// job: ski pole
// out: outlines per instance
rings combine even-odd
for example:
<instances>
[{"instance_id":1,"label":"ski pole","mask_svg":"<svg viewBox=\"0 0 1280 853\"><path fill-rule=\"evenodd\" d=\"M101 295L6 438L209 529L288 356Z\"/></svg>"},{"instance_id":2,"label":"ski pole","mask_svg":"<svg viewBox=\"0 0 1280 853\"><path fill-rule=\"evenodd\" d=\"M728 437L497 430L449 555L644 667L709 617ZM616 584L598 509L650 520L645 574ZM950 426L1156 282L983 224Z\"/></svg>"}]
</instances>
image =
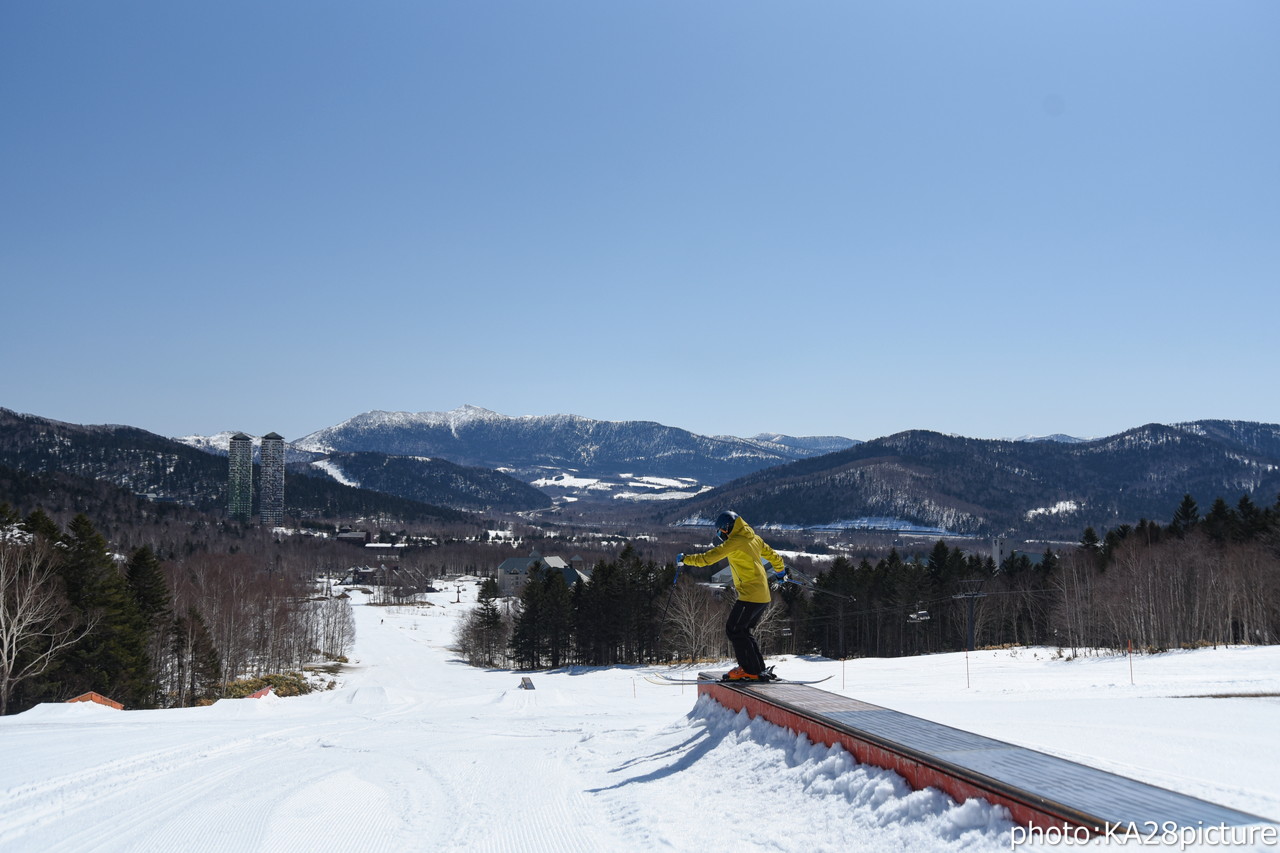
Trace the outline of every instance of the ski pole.
<instances>
[{"instance_id":1,"label":"ski pole","mask_svg":"<svg viewBox=\"0 0 1280 853\"><path fill-rule=\"evenodd\" d=\"M677 559L675 575L673 580L672 589L657 627L659 634L659 645L661 645L662 630L666 620L674 595L675 588L684 565L682 560L683 554L680 554Z\"/></svg>"},{"instance_id":2,"label":"ski pole","mask_svg":"<svg viewBox=\"0 0 1280 853\"><path fill-rule=\"evenodd\" d=\"M784 581L794 583L802 588L821 593L849 601L857 601L854 597L846 595L822 588L816 585L815 581L797 570L793 568L788 570L788 574ZM793 575L798 576L802 580L797 580Z\"/></svg>"},{"instance_id":3,"label":"ski pole","mask_svg":"<svg viewBox=\"0 0 1280 853\"><path fill-rule=\"evenodd\" d=\"M683 553L677 558L676 570L672 586L672 593L668 598L667 604L664 608L663 615L660 621L660 626L665 623L666 617L670 607L674 595L674 591L678 582L679 577L684 565L682 561Z\"/></svg>"}]
</instances>

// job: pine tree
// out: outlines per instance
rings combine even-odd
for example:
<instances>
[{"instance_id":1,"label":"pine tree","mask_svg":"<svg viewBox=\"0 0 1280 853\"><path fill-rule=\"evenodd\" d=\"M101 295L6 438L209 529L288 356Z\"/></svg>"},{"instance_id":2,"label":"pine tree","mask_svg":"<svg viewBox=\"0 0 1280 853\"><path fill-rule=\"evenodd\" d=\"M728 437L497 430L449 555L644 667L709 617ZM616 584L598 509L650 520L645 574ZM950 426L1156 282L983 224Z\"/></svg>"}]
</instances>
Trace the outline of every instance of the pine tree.
<instances>
[{"instance_id":1,"label":"pine tree","mask_svg":"<svg viewBox=\"0 0 1280 853\"><path fill-rule=\"evenodd\" d=\"M931 551L927 564L930 580L939 587L949 578L951 561L951 552L945 541L939 539Z\"/></svg>"},{"instance_id":2,"label":"pine tree","mask_svg":"<svg viewBox=\"0 0 1280 853\"><path fill-rule=\"evenodd\" d=\"M478 592L478 604L471 617L473 621L472 630L474 634L473 641L476 647L473 651L477 663L484 666L497 666L507 639L507 625L497 602L500 597L500 589L496 580L488 577L481 585Z\"/></svg>"},{"instance_id":3,"label":"pine tree","mask_svg":"<svg viewBox=\"0 0 1280 853\"><path fill-rule=\"evenodd\" d=\"M819 649L826 656L843 658L851 652L859 641L855 636L854 623L857 611L867 607L866 602L853 603L850 599L865 594L858 576L868 577L872 569L864 561L858 569L846 557L836 557L828 570L821 573L814 579L815 586L824 592L814 596L811 602L807 636L808 644Z\"/></svg>"},{"instance_id":4,"label":"pine tree","mask_svg":"<svg viewBox=\"0 0 1280 853\"><path fill-rule=\"evenodd\" d=\"M661 626L656 623L660 617L655 604L670 585L671 580L664 581L663 573L653 560L644 560L636 549L629 543L621 552L618 559L619 584L606 602L607 609L605 618L616 622L620 646L617 653L620 662L633 663L649 659L660 638ZM671 578L675 579L673 566Z\"/></svg>"},{"instance_id":5,"label":"pine tree","mask_svg":"<svg viewBox=\"0 0 1280 853\"><path fill-rule=\"evenodd\" d=\"M63 699L91 689L133 707L149 704L153 696L150 668L147 660L145 623L122 575L108 551L105 541L87 517L81 514L73 519L62 539L64 557L59 567L69 602L86 622L96 616L96 626L66 657L56 673L56 690Z\"/></svg>"},{"instance_id":6,"label":"pine tree","mask_svg":"<svg viewBox=\"0 0 1280 853\"><path fill-rule=\"evenodd\" d=\"M555 570L543 570L539 583L542 588L542 597L539 632L542 637L547 661L550 667L556 668L567 662L572 640L572 599L563 574Z\"/></svg>"},{"instance_id":7,"label":"pine tree","mask_svg":"<svg viewBox=\"0 0 1280 853\"><path fill-rule=\"evenodd\" d=\"M1239 499L1236 510L1239 522L1238 537L1243 541L1251 541L1265 534L1269 526L1266 512L1255 504L1247 493Z\"/></svg>"},{"instance_id":8,"label":"pine tree","mask_svg":"<svg viewBox=\"0 0 1280 853\"><path fill-rule=\"evenodd\" d=\"M1234 538L1239 528L1238 519L1235 513L1227 504L1223 498L1219 497L1213 503L1209 512L1199 525L1212 542L1222 543Z\"/></svg>"},{"instance_id":9,"label":"pine tree","mask_svg":"<svg viewBox=\"0 0 1280 853\"><path fill-rule=\"evenodd\" d=\"M511 653L519 669L535 669L540 667L546 651L546 642L543 623L544 596L542 580L543 571L540 564L536 564L529 571L519 597L519 608L514 620L511 642Z\"/></svg>"},{"instance_id":10,"label":"pine tree","mask_svg":"<svg viewBox=\"0 0 1280 853\"><path fill-rule=\"evenodd\" d=\"M1181 538L1198 525L1200 521L1199 509L1196 502L1190 494L1185 494L1183 499L1175 513L1170 526L1170 532Z\"/></svg>"},{"instance_id":11,"label":"pine tree","mask_svg":"<svg viewBox=\"0 0 1280 853\"><path fill-rule=\"evenodd\" d=\"M22 526L25 532L49 542L56 542L60 540L63 532L56 522L45 513L43 509L37 508L24 519Z\"/></svg>"},{"instance_id":12,"label":"pine tree","mask_svg":"<svg viewBox=\"0 0 1280 853\"><path fill-rule=\"evenodd\" d=\"M624 662L626 658L627 614L629 596L626 579L617 562L600 560L594 568L589 582L574 592L573 603L574 634L578 658L583 663L591 665L610 665Z\"/></svg>"},{"instance_id":13,"label":"pine tree","mask_svg":"<svg viewBox=\"0 0 1280 853\"><path fill-rule=\"evenodd\" d=\"M128 586L141 615L148 624L171 618L171 596L159 559L150 546L143 546L133 551L126 572Z\"/></svg>"},{"instance_id":14,"label":"pine tree","mask_svg":"<svg viewBox=\"0 0 1280 853\"><path fill-rule=\"evenodd\" d=\"M126 572L127 584L142 621L144 638L152 680L150 705L154 706L161 703L160 674L167 665L170 654L171 639L169 635L173 627L172 599L160 561L150 546L142 546L132 553Z\"/></svg>"}]
</instances>

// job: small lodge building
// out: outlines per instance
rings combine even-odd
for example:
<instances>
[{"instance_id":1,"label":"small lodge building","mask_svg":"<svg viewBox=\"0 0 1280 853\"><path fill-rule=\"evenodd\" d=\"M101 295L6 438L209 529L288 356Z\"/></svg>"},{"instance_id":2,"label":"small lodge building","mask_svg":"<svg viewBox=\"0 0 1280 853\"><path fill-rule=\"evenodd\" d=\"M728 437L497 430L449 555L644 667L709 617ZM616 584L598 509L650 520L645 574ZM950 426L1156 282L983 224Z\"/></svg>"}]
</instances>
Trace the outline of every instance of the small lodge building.
<instances>
[{"instance_id":1,"label":"small lodge building","mask_svg":"<svg viewBox=\"0 0 1280 853\"><path fill-rule=\"evenodd\" d=\"M591 573L581 556L576 555L567 561L557 556L544 557L539 551L533 550L528 557L516 557L505 560L497 567L497 579L502 596L507 597L517 594L533 568L540 565L546 569L561 573L567 586L571 587L580 580L589 582Z\"/></svg>"}]
</instances>

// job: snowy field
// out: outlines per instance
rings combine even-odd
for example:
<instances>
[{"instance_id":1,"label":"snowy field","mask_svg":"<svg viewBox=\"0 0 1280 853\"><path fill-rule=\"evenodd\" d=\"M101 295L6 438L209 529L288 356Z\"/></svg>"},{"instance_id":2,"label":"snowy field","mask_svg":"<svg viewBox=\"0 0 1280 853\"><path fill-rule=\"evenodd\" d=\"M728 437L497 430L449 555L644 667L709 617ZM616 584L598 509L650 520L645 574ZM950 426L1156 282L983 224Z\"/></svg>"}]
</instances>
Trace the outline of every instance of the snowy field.
<instances>
[{"instance_id":1,"label":"snowy field","mask_svg":"<svg viewBox=\"0 0 1280 853\"><path fill-rule=\"evenodd\" d=\"M650 685L644 667L533 673L534 690L519 690L520 673L467 668L448 650L456 621L470 605L474 589L465 588L459 605L454 591L434 596L431 608L356 607L359 639L340 689L293 699L224 700L209 708L122 712L88 704L46 705L0 720L0 851L585 851L989 851L1010 849L1014 828L1003 811L980 800L958 805L935 790L911 792L894 773L855 764L840 748L829 749L696 698L695 688ZM1233 648L1141 657L1057 659L1052 648L845 662L783 658L772 661L785 677L833 676L824 689L1048 752L1280 821L1280 660L1280 648ZM1223 694L1274 695L1199 699Z\"/></svg>"}]
</instances>

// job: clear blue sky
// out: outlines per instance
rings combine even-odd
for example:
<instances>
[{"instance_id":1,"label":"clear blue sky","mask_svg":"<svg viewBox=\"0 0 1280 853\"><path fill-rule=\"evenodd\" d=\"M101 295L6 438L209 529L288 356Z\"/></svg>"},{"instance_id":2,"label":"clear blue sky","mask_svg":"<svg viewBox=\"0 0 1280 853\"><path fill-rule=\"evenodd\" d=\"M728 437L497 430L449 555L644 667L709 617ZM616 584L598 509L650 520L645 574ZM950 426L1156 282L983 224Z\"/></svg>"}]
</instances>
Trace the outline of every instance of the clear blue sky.
<instances>
[{"instance_id":1,"label":"clear blue sky","mask_svg":"<svg viewBox=\"0 0 1280 853\"><path fill-rule=\"evenodd\" d=\"M571 413L605 420L648 419L708 434L837 434L866 439L916 427L985 438L1062 432L1095 437L1153 421L1228 418L1280 422L1280 2L1193 1L694 2L56 2L7 2L0 10L0 277L3 289L0 406L77 423L127 423L164 434L278 431L291 440L366 410L444 411L468 402L510 415Z\"/></svg>"}]
</instances>

